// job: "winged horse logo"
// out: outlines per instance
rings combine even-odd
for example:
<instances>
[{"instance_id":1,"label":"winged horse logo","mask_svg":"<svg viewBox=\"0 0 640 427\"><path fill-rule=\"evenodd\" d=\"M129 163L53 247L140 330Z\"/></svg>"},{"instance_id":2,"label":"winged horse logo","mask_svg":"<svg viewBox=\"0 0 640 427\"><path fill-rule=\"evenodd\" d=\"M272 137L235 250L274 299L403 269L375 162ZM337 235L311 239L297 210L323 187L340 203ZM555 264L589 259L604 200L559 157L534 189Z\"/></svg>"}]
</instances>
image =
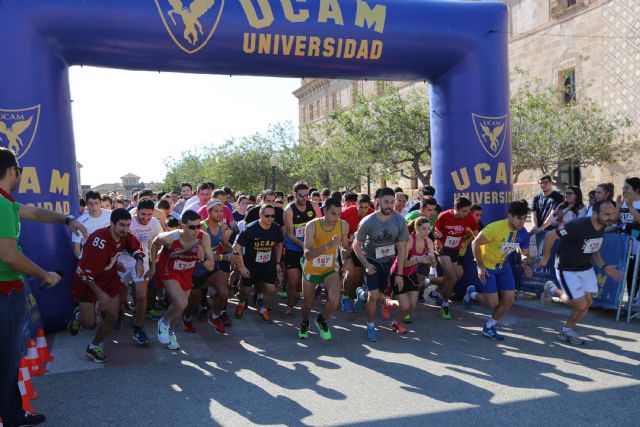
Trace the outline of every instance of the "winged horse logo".
<instances>
[{"instance_id":1,"label":"winged horse logo","mask_svg":"<svg viewBox=\"0 0 640 427\"><path fill-rule=\"evenodd\" d=\"M496 158L502 150L506 137L507 115L497 117L481 116L472 113L473 124L479 141L485 150L491 157Z\"/></svg>"},{"instance_id":2,"label":"winged horse logo","mask_svg":"<svg viewBox=\"0 0 640 427\"><path fill-rule=\"evenodd\" d=\"M162 0L155 0L157 6L166 28L175 43L183 50L188 53L193 53L204 47L208 42L216 28L224 5L224 0L193 0L187 5L185 0L166 0L167 4ZM182 24L183 29L182 36L174 34L174 30L179 30ZM218 7L215 6L218 1ZM216 9L218 9L216 17Z\"/></svg>"}]
</instances>

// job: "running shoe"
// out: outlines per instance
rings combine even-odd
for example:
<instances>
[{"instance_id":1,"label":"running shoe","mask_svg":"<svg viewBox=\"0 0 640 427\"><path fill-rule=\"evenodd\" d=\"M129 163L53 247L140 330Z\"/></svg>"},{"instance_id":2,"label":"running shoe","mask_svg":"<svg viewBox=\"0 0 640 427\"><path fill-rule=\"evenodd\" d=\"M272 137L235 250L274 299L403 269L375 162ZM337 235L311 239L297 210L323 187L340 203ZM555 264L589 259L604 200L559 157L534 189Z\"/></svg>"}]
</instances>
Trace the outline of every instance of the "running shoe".
<instances>
[{"instance_id":1,"label":"running shoe","mask_svg":"<svg viewBox=\"0 0 640 427\"><path fill-rule=\"evenodd\" d=\"M327 323L326 319L325 319L321 321L317 318L314 322L319 331L320 337L324 340L331 340L332 336Z\"/></svg>"},{"instance_id":2,"label":"running shoe","mask_svg":"<svg viewBox=\"0 0 640 427\"><path fill-rule=\"evenodd\" d=\"M413 323L413 319L412 319L411 315L406 315L405 317L404 315L403 321L405 324L409 324Z\"/></svg>"},{"instance_id":3,"label":"running shoe","mask_svg":"<svg viewBox=\"0 0 640 427\"><path fill-rule=\"evenodd\" d=\"M260 312L258 312L259 317L262 319L263 323L270 324L272 323L272 319L271 321L268 311L269 310L264 310Z\"/></svg>"},{"instance_id":4,"label":"running shoe","mask_svg":"<svg viewBox=\"0 0 640 427\"><path fill-rule=\"evenodd\" d=\"M404 334L408 331L402 322L394 322L396 321L392 322L392 329L396 332L400 334Z\"/></svg>"},{"instance_id":5,"label":"running shoe","mask_svg":"<svg viewBox=\"0 0 640 427\"><path fill-rule=\"evenodd\" d=\"M226 311L223 311L220 316L220 320L221 319L223 324L225 327L229 327L232 326L232 321L230 317L227 313Z\"/></svg>"},{"instance_id":6,"label":"running shoe","mask_svg":"<svg viewBox=\"0 0 640 427\"><path fill-rule=\"evenodd\" d=\"M368 341L372 342L376 342L377 340L377 336L375 328L375 326L371 325L369 326L367 326L366 335Z\"/></svg>"},{"instance_id":7,"label":"running shoe","mask_svg":"<svg viewBox=\"0 0 640 427\"><path fill-rule=\"evenodd\" d=\"M558 337L561 341L576 345L581 345L585 344L585 341L580 338L575 332L573 329L565 329L561 328Z\"/></svg>"},{"instance_id":8,"label":"running shoe","mask_svg":"<svg viewBox=\"0 0 640 427\"><path fill-rule=\"evenodd\" d=\"M545 282L543 290L540 296L540 298L541 302L545 305L550 305L553 300L553 295L552 290L557 287L553 281L548 281L546 282Z\"/></svg>"},{"instance_id":9,"label":"running shoe","mask_svg":"<svg viewBox=\"0 0 640 427\"><path fill-rule=\"evenodd\" d=\"M471 294L475 292L476 292L476 288L473 284L467 288L467 290L463 299L465 309L469 310L473 304L474 300L471 298Z\"/></svg>"},{"instance_id":10,"label":"running shoe","mask_svg":"<svg viewBox=\"0 0 640 427\"><path fill-rule=\"evenodd\" d=\"M81 327L79 319L80 315L79 307L75 307L72 314L72 319L69 321L67 325L69 333L73 336L76 336L79 332Z\"/></svg>"},{"instance_id":11,"label":"running shoe","mask_svg":"<svg viewBox=\"0 0 640 427\"><path fill-rule=\"evenodd\" d=\"M197 319L198 317L198 321L204 322L205 321L208 319L208 307L205 305L201 305L199 309Z\"/></svg>"},{"instance_id":12,"label":"running shoe","mask_svg":"<svg viewBox=\"0 0 640 427\"><path fill-rule=\"evenodd\" d=\"M449 306L445 306L441 308L440 313L441 318L445 320L451 320L452 318L450 311Z\"/></svg>"},{"instance_id":13,"label":"running shoe","mask_svg":"<svg viewBox=\"0 0 640 427\"><path fill-rule=\"evenodd\" d=\"M503 336L497 332L495 326L492 326L489 328L485 325L482 332L484 336L486 336L496 341L502 341L504 340L504 336Z\"/></svg>"},{"instance_id":14,"label":"running shoe","mask_svg":"<svg viewBox=\"0 0 640 427\"><path fill-rule=\"evenodd\" d=\"M161 314L156 310L152 308L147 311L146 317L152 320L156 321L160 319L161 318Z\"/></svg>"},{"instance_id":15,"label":"running shoe","mask_svg":"<svg viewBox=\"0 0 640 427\"><path fill-rule=\"evenodd\" d=\"M302 323L301 321L300 329L298 333L298 338L303 339L308 339L309 337L309 322L307 321L303 321Z\"/></svg>"},{"instance_id":16,"label":"running shoe","mask_svg":"<svg viewBox=\"0 0 640 427\"><path fill-rule=\"evenodd\" d=\"M18 420L18 424L16 425L23 426L33 426L41 424L46 421L46 416L42 414L31 412L23 411L23 413Z\"/></svg>"},{"instance_id":17,"label":"running shoe","mask_svg":"<svg viewBox=\"0 0 640 427\"><path fill-rule=\"evenodd\" d=\"M382 317L386 319L390 318L392 313L391 310L392 306L391 305L391 300L388 298L384 298L383 302L382 313Z\"/></svg>"},{"instance_id":18,"label":"running shoe","mask_svg":"<svg viewBox=\"0 0 640 427\"><path fill-rule=\"evenodd\" d=\"M429 294L429 298L432 300L435 305L442 307L444 301L440 293L435 290L432 290Z\"/></svg>"},{"instance_id":19,"label":"running shoe","mask_svg":"<svg viewBox=\"0 0 640 427\"><path fill-rule=\"evenodd\" d=\"M288 298L288 292L286 291L281 291L278 293L279 297L284 298Z\"/></svg>"},{"instance_id":20,"label":"running shoe","mask_svg":"<svg viewBox=\"0 0 640 427\"><path fill-rule=\"evenodd\" d=\"M219 334L223 334L226 332L225 327L220 317L213 319L209 316L209 324L213 326L215 331Z\"/></svg>"},{"instance_id":21,"label":"running shoe","mask_svg":"<svg viewBox=\"0 0 640 427\"><path fill-rule=\"evenodd\" d=\"M92 349L88 346L87 347L85 357L89 360L91 360L97 363L104 363L108 361L108 359L104 354L102 348L98 347L96 347Z\"/></svg>"},{"instance_id":22,"label":"running shoe","mask_svg":"<svg viewBox=\"0 0 640 427\"><path fill-rule=\"evenodd\" d=\"M176 335L172 332L169 336L169 342L167 346L168 349L171 350L180 350L180 345L178 344Z\"/></svg>"},{"instance_id":23,"label":"running shoe","mask_svg":"<svg viewBox=\"0 0 640 427\"><path fill-rule=\"evenodd\" d=\"M138 344L144 346L148 346L150 343L148 338L144 330L140 329L134 329L133 338Z\"/></svg>"},{"instance_id":24,"label":"running shoe","mask_svg":"<svg viewBox=\"0 0 640 427\"><path fill-rule=\"evenodd\" d=\"M354 312L355 310L355 306L353 300L347 296L345 296L341 298L341 308L343 312L348 312L346 313Z\"/></svg>"},{"instance_id":25,"label":"running shoe","mask_svg":"<svg viewBox=\"0 0 640 427\"><path fill-rule=\"evenodd\" d=\"M239 302L236 308L235 313L235 318L238 319L242 318L244 313L245 308L245 304L243 302Z\"/></svg>"},{"instance_id":26,"label":"running shoe","mask_svg":"<svg viewBox=\"0 0 640 427\"><path fill-rule=\"evenodd\" d=\"M196 329L191 319L186 319L183 314L183 316L181 316L181 318L183 325L185 331L189 333L196 333Z\"/></svg>"},{"instance_id":27,"label":"running shoe","mask_svg":"<svg viewBox=\"0 0 640 427\"><path fill-rule=\"evenodd\" d=\"M294 312L294 307L287 305L285 308L283 316L286 319L290 318L293 316Z\"/></svg>"},{"instance_id":28,"label":"running shoe","mask_svg":"<svg viewBox=\"0 0 640 427\"><path fill-rule=\"evenodd\" d=\"M169 336L169 326L163 323L162 318L158 320L157 325L157 338L160 343L164 345L169 344L170 337Z\"/></svg>"},{"instance_id":29,"label":"running shoe","mask_svg":"<svg viewBox=\"0 0 640 427\"><path fill-rule=\"evenodd\" d=\"M366 290L362 287L358 287L356 290L355 310L356 312L363 311L365 307L366 303Z\"/></svg>"}]
</instances>

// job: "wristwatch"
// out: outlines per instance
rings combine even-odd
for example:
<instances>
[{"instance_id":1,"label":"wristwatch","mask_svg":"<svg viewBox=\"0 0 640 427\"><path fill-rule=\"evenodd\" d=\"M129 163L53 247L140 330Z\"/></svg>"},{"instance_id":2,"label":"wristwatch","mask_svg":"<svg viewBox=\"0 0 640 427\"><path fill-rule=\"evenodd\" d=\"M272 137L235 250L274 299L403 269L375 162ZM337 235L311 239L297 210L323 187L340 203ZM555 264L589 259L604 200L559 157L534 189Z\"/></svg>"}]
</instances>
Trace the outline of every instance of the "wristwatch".
<instances>
[{"instance_id":1,"label":"wristwatch","mask_svg":"<svg viewBox=\"0 0 640 427\"><path fill-rule=\"evenodd\" d=\"M68 226L70 222L76 219L76 217L72 215L68 215L65 219L65 225L67 225Z\"/></svg>"}]
</instances>

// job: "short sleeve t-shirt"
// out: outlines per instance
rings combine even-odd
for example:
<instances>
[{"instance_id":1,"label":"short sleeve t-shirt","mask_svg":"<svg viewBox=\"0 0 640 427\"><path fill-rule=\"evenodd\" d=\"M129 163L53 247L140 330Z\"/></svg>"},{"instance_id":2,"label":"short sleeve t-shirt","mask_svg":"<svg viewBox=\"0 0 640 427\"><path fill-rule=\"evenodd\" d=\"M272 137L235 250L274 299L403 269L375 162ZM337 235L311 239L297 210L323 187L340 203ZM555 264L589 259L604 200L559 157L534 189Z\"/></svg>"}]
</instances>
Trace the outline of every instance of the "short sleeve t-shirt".
<instances>
[{"instance_id":1,"label":"short sleeve t-shirt","mask_svg":"<svg viewBox=\"0 0 640 427\"><path fill-rule=\"evenodd\" d=\"M536 227L540 227L551 213L564 201L562 194L557 191L553 191L547 196L542 193L537 194L534 198L531 205L531 210L536 213L537 220Z\"/></svg>"},{"instance_id":2,"label":"short sleeve t-shirt","mask_svg":"<svg viewBox=\"0 0 640 427\"><path fill-rule=\"evenodd\" d=\"M101 213L100 216L94 218L89 215L88 211L86 211L76 220L87 228L88 234L90 234L101 228L107 227L110 225L110 221L111 211L106 209L101 209ZM72 232L71 237L73 243L80 243L84 245L83 239L82 235L78 235Z\"/></svg>"},{"instance_id":3,"label":"short sleeve t-shirt","mask_svg":"<svg viewBox=\"0 0 640 427\"><path fill-rule=\"evenodd\" d=\"M250 209L245 217L245 224L249 225L248 224L253 222L259 220L259 214L260 206L255 206ZM278 226L283 227L284 226L283 215L284 210L279 207L275 207L275 217L274 221Z\"/></svg>"},{"instance_id":4,"label":"short sleeve t-shirt","mask_svg":"<svg viewBox=\"0 0 640 427\"><path fill-rule=\"evenodd\" d=\"M144 261L145 271L147 271L149 263L148 262L148 257L151 243L154 238L164 231L163 230L161 225L157 218L152 217L148 224L144 225L138 221L137 216L133 216L131 222L130 233L139 241L143 248L145 257ZM126 270L132 270L135 266L135 259L125 251L121 257L120 262L122 263Z\"/></svg>"},{"instance_id":5,"label":"short sleeve t-shirt","mask_svg":"<svg viewBox=\"0 0 640 427\"><path fill-rule=\"evenodd\" d=\"M13 199L9 194L0 189L0 239L15 239L19 251L23 252L18 242L21 229L19 215L20 204ZM10 267L0 260L0 293L8 293L13 289L20 291L23 289L24 276Z\"/></svg>"},{"instance_id":6,"label":"short sleeve t-shirt","mask_svg":"<svg viewBox=\"0 0 640 427\"><path fill-rule=\"evenodd\" d=\"M357 206L351 206L343 211L340 216L344 220L348 223L349 227L349 238L351 238L357 231L359 225L362 219L374 212L373 208L369 208L366 215L361 217L358 214Z\"/></svg>"},{"instance_id":7,"label":"short sleeve t-shirt","mask_svg":"<svg viewBox=\"0 0 640 427\"><path fill-rule=\"evenodd\" d=\"M363 252L366 257L381 263L392 261L397 254L395 248L395 244L407 241L409 238L409 234L406 222L401 215L393 211L389 220L383 221L378 218L378 213L375 212L367 216L361 221L355 238L362 243Z\"/></svg>"},{"instance_id":8,"label":"short sleeve t-shirt","mask_svg":"<svg viewBox=\"0 0 640 427\"><path fill-rule=\"evenodd\" d=\"M592 268L592 255L600 250L602 246L605 232L604 227L599 230L594 229L590 216L576 219L570 222L559 225L555 231L561 240L556 261L556 268L562 271L584 271Z\"/></svg>"},{"instance_id":9,"label":"short sleeve t-shirt","mask_svg":"<svg viewBox=\"0 0 640 427\"><path fill-rule=\"evenodd\" d=\"M224 213L222 221L222 223L227 224L227 225L232 223L235 222L232 211L227 207L228 206L223 205L223 209ZM199 208L197 211L203 221L206 221L208 218L208 212L206 204L205 206Z\"/></svg>"},{"instance_id":10,"label":"short sleeve t-shirt","mask_svg":"<svg viewBox=\"0 0 640 427\"><path fill-rule=\"evenodd\" d=\"M510 254L517 250L527 250L529 246L530 236L526 229L514 230L509 227L508 220L506 219L488 224L481 232L489 242L481 246L482 261L485 267L492 270L502 267Z\"/></svg>"},{"instance_id":11,"label":"short sleeve t-shirt","mask_svg":"<svg viewBox=\"0 0 640 427\"><path fill-rule=\"evenodd\" d=\"M442 233L442 242L445 249L460 250L463 243L463 238L467 228L476 231L479 229L479 225L470 214L462 219L456 217L453 212L453 209L449 209L439 214L434 224L435 228Z\"/></svg>"},{"instance_id":12,"label":"short sleeve t-shirt","mask_svg":"<svg viewBox=\"0 0 640 427\"><path fill-rule=\"evenodd\" d=\"M420 210L414 210L416 211L411 211L405 216L405 220L408 222L414 220L420 216L421 216ZM438 211L436 209L434 216L429 220L432 227L433 228L438 215Z\"/></svg>"},{"instance_id":13,"label":"short sleeve t-shirt","mask_svg":"<svg viewBox=\"0 0 640 427\"><path fill-rule=\"evenodd\" d=\"M245 265L249 270L253 276L258 276L263 275L267 277L271 276L274 268L275 270L275 259L273 259L273 250L276 245L284 240L281 228L274 223L267 231L260 225L259 221L254 221L246 226L244 230L238 235L236 242L243 247L243 260Z\"/></svg>"}]
</instances>

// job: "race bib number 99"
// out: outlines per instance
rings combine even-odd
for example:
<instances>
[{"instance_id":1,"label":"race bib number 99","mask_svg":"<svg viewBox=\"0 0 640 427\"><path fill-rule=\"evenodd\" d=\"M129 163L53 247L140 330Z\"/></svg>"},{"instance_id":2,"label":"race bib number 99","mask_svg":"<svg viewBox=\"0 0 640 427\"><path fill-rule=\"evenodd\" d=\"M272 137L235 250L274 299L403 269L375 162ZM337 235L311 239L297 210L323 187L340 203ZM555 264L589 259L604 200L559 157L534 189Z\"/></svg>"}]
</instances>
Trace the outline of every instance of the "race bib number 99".
<instances>
[{"instance_id":1,"label":"race bib number 99","mask_svg":"<svg viewBox=\"0 0 640 427\"><path fill-rule=\"evenodd\" d=\"M594 238L596 239L591 239L585 240L585 243L583 253L587 254L594 253L598 252L599 251L601 247L603 242L603 238Z\"/></svg>"},{"instance_id":2,"label":"race bib number 99","mask_svg":"<svg viewBox=\"0 0 640 427\"><path fill-rule=\"evenodd\" d=\"M395 254L395 246L393 245L386 245L388 246L377 247L375 251L376 255L376 259L384 258L392 256L396 255Z\"/></svg>"},{"instance_id":3,"label":"race bib number 99","mask_svg":"<svg viewBox=\"0 0 640 427\"><path fill-rule=\"evenodd\" d=\"M265 251L261 252L256 252L256 262L259 263L266 263L270 261L272 252L270 251Z\"/></svg>"},{"instance_id":4,"label":"race bib number 99","mask_svg":"<svg viewBox=\"0 0 640 427\"><path fill-rule=\"evenodd\" d=\"M313 267L323 268L326 267L331 267L333 263L333 255L328 255L324 254L326 255L321 255L313 259L313 264L312 262Z\"/></svg>"},{"instance_id":5,"label":"race bib number 99","mask_svg":"<svg viewBox=\"0 0 640 427\"><path fill-rule=\"evenodd\" d=\"M454 249L458 247L460 243L461 239L461 237L447 236L447 237L444 243L444 247L448 248L452 248Z\"/></svg>"}]
</instances>

